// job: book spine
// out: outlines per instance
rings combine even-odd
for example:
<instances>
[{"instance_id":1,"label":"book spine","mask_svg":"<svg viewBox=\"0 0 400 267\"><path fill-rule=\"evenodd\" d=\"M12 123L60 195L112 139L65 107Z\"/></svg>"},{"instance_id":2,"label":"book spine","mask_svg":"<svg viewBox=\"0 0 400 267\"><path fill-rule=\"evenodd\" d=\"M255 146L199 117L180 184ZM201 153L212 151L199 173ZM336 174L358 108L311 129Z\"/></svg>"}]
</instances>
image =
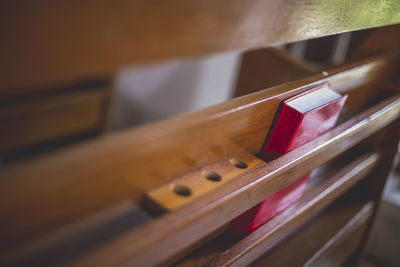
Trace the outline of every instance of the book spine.
<instances>
[{"instance_id":1,"label":"book spine","mask_svg":"<svg viewBox=\"0 0 400 267\"><path fill-rule=\"evenodd\" d=\"M289 106L284 101L283 103L276 122L270 135L269 140L264 148L262 158L267 161L271 160L292 150L310 141L333 127L335 123L346 98L344 95L343 97L324 105L314 109L304 114ZM303 193L310 176L310 173L299 178L289 185L277 192L271 195L263 201L237 217L232 222L230 227L231 231L239 234L247 234L253 231L293 204L300 199Z\"/></svg>"},{"instance_id":2,"label":"book spine","mask_svg":"<svg viewBox=\"0 0 400 267\"><path fill-rule=\"evenodd\" d=\"M298 128L303 118L303 114L283 103L278 119L267 144L264 149L263 156L268 157L268 154L275 154L280 155L284 154L294 134Z\"/></svg>"}]
</instances>

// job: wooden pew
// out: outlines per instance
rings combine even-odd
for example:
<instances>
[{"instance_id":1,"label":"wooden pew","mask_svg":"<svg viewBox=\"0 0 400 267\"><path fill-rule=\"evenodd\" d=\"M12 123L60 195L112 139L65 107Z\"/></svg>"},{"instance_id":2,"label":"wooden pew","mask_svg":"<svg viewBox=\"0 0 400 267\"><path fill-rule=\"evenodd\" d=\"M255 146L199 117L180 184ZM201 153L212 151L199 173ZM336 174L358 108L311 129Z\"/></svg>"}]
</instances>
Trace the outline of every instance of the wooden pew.
<instances>
[{"instance_id":1,"label":"wooden pew","mask_svg":"<svg viewBox=\"0 0 400 267\"><path fill-rule=\"evenodd\" d=\"M378 209L381 196L400 138L400 94L397 76L399 68L399 26L376 29L352 54L345 64L321 69L290 58L286 53L273 50L262 53L288 76L276 80L256 81L252 84L264 90L254 90L248 81L251 77L243 65L237 84L239 97L211 107L76 145L0 169L0 264L36 265L111 266L117 265L140 266L172 265L193 266L240 266L252 264L256 266L319 265L355 264L361 259ZM11 2L4 5L0 14L16 13L18 18L29 11L25 21L34 22L29 34L14 17L6 16L9 26L0 26L0 32L9 37L0 52L9 66L3 67L0 85L1 96L37 94L42 85L112 73L117 67L161 60L283 43L347 31L399 23L398 4L394 0L371 15L377 20L365 19L362 12L378 8L379 4L351 2L326 5L316 1L288 1L285 6L279 1L248 1L185 3L176 0L169 4L159 2L158 8L153 8L150 3L129 2L103 3L68 3L64 6L45 1L33 6ZM303 146L268 163L258 157L279 105L284 100L328 81L334 91L350 95L335 128ZM314 173L301 200L246 237L235 237L226 231L230 221L243 212L314 169ZM180 201L168 211L152 210L146 197L158 187L171 188L171 198ZM43 55L42 60L28 61L37 46ZM261 66L249 57L245 67L258 70ZM207 171L217 173L221 179L207 180ZM22 42L32 32L44 37ZM189 187L177 187L184 179L192 181ZM103 41L108 30L118 36ZM336 19L346 17L350 19L336 25ZM141 30L142 24L148 25L150 32ZM110 50L120 48L123 57ZM78 25L86 25L77 31L70 31ZM71 42L71 38L80 39L80 44ZM303 245L307 240L316 241L311 245ZM100 14L105 14L104 20L96 20ZM327 7L333 15L326 17ZM165 41L163 46L155 45L161 40ZM55 68L48 72L48 64ZM269 27L272 22L280 27ZM278 11L281 17L273 16Z\"/></svg>"}]
</instances>

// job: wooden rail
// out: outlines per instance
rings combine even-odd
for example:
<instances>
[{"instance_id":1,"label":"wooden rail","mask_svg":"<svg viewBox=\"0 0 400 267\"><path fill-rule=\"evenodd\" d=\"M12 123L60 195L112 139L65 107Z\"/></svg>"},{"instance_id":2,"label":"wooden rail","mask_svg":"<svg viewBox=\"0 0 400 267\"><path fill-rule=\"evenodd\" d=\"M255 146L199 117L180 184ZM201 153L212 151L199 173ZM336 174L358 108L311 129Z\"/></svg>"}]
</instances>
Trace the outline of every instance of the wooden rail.
<instances>
[{"instance_id":1,"label":"wooden rail","mask_svg":"<svg viewBox=\"0 0 400 267\"><path fill-rule=\"evenodd\" d=\"M343 66L325 69L288 57L285 52L258 51L244 55L236 90L238 98L201 110L82 144L35 159L0 167L0 265L52 265L63 264L75 266L154 266L171 264L221 266L265 265L290 266L294 263L309 266L332 264L336 265L360 259L379 206L379 202L400 138L400 94L397 76L399 68L399 41L400 19L400 2L395 0L377 1L343 0L238 0L70 1L61 2L42 0L34 2L5 0L0 3L0 59L0 123L6 129L0 133L0 151L9 154L57 137L76 137L103 131L110 100L108 86L117 71L126 66L140 66L171 60L182 60L217 53L242 51L386 25L393 25L372 31L359 45L349 41L349 53L342 49ZM327 82L333 90L348 95L338 126L299 148L268 162L258 157L282 101L322 84ZM232 219L311 171L315 170L304 195L299 201L247 236L238 237L225 230ZM190 186L190 194L171 194L171 189L179 183ZM282 258L309 238L315 240L321 235L316 243L302 247L290 258ZM147 213L149 205L157 207L159 212ZM218 170L217 177L206 176L212 170ZM244 166L235 168L232 158ZM266 80L266 73L273 78Z\"/></svg>"},{"instance_id":2,"label":"wooden rail","mask_svg":"<svg viewBox=\"0 0 400 267\"><path fill-rule=\"evenodd\" d=\"M36 90L34 86L74 80L91 76L113 73L116 69L126 65L187 57L280 44L344 32L393 24L400 22L400 4L397 0L376 1L342 0L338 1L300 0L291 0L283 2L279 0L223 0L191 1L179 0L167 1L159 0L148 3L139 0L131 1L69 1L62 4L47 0L32 2L7 0L0 3L0 16L2 20L0 31L2 38L0 53L0 94L16 94L28 91L32 92Z\"/></svg>"},{"instance_id":3,"label":"wooden rail","mask_svg":"<svg viewBox=\"0 0 400 267\"><path fill-rule=\"evenodd\" d=\"M330 207L316 218L302 227L295 237L284 241L271 251L267 253L250 266L291 266L295 265L310 266L337 266L346 261L348 257L352 255L360 244L369 220L372 217L374 205L372 201L368 202L355 202L349 201L346 203L338 203ZM308 242L312 237L315 242ZM291 257L287 257L290 253Z\"/></svg>"},{"instance_id":4,"label":"wooden rail","mask_svg":"<svg viewBox=\"0 0 400 267\"><path fill-rule=\"evenodd\" d=\"M300 176L321 165L397 120L400 115L400 95L393 92L390 82L398 55L389 54L356 62L299 80L278 86L199 111L123 133L110 136L2 170L2 178L0 182L0 236L3 241L1 259L6 258L8 252L15 252L43 237L102 210L106 207L123 203L139 205L146 193L155 188L166 184L192 171L201 169L241 153L252 159L260 151L278 106L281 101L322 83L329 82L334 90L350 95L339 126L309 143L267 164L260 160L253 168L239 173L232 180L195 200L172 209L173 211L140 226L93 250L72 263L76 265L95 265L104 266L124 263L143 266L168 263L180 256L245 210L291 183Z\"/></svg>"},{"instance_id":5,"label":"wooden rail","mask_svg":"<svg viewBox=\"0 0 400 267\"><path fill-rule=\"evenodd\" d=\"M256 204L275 192L291 183L298 177L303 175L371 135L400 117L400 95L388 99L346 122L307 144L269 163L254 169L244 176L230 182L204 197L172 213L166 215L145 225L90 253L74 264L81 266L93 265L108 266L125 263L137 266L150 266L163 263L223 225L248 208Z\"/></svg>"},{"instance_id":6,"label":"wooden rail","mask_svg":"<svg viewBox=\"0 0 400 267\"><path fill-rule=\"evenodd\" d=\"M336 173L330 177L324 177L323 182L310 190L302 198L300 202L289 209L282 213L230 248L221 255L216 257L208 263L211 266L244 266L249 264L255 259L259 257L275 245L286 236L324 208L367 175L374 166L378 159L378 154L365 155L336 171Z\"/></svg>"},{"instance_id":7,"label":"wooden rail","mask_svg":"<svg viewBox=\"0 0 400 267\"><path fill-rule=\"evenodd\" d=\"M0 184L0 211L4 219L0 221L0 234L10 248L39 237L44 233L50 232L112 204L128 201L138 204L149 190L167 183L178 177L232 156L238 151L238 147L247 153L255 154L260 151L273 119L276 109L281 101L321 83L329 82L334 90L349 94L344 114L351 117L370 103L376 102L375 97L386 90L384 81L394 72L393 63L397 58L385 56L365 60L327 71L327 75L322 73L243 97L238 98L210 108L137 129L110 136L18 165L3 169Z\"/></svg>"}]
</instances>

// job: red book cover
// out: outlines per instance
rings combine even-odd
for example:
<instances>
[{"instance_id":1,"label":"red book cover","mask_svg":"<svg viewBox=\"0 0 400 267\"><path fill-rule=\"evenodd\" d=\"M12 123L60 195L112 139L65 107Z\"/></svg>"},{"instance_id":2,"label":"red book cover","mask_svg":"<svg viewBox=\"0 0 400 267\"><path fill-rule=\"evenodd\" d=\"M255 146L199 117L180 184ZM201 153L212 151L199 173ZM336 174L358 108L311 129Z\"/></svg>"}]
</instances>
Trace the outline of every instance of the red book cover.
<instances>
[{"instance_id":1,"label":"red book cover","mask_svg":"<svg viewBox=\"0 0 400 267\"><path fill-rule=\"evenodd\" d=\"M329 130L334 126L346 99L347 95L342 96L331 89L328 84L324 84L299 95L286 100L282 104L280 111L270 136L262 154L262 158L268 161L292 150L308 142ZM310 173L298 179L290 185L282 189L237 217L232 222L230 226L232 232L243 234L247 234L253 231L262 225L300 199L303 193L310 175Z\"/></svg>"}]
</instances>

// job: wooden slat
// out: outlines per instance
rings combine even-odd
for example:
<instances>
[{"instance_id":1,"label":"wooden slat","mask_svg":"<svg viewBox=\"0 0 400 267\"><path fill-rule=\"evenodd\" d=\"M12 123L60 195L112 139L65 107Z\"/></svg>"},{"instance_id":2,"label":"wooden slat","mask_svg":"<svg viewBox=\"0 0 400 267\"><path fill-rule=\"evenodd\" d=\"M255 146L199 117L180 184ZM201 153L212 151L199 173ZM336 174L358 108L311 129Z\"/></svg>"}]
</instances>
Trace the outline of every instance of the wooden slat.
<instances>
[{"instance_id":1,"label":"wooden slat","mask_svg":"<svg viewBox=\"0 0 400 267\"><path fill-rule=\"evenodd\" d=\"M355 253L362 243L368 228L368 224L371 220L367 221L371 217L363 217L359 213L358 216L351 221L342 229L319 250L319 251L304 265L308 267L313 266L317 267L319 266L334 267L338 266L343 263L354 253ZM373 213L372 209L369 213Z\"/></svg>"},{"instance_id":2,"label":"wooden slat","mask_svg":"<svg viewBox=\"0 0 400 267\"><path fill-rule=\"evenodd\" d=\"M298 149L292 151L269 163L259 167L220 188L172 213L164 216L147 224L88 254L75 264L79 266L96 265L108 266L123 263L139 266L149 266L162 263L223 225L242 212L291 183L297 178L305 174L361 141L397 119L400 115L400 96L396 95L371 108Z\"/></svg>"},{"instance_id":3,"label":"wooden slat","mask_svg":"<svg viewBox=\"0 0 400 267\"><path fill-rule=\"evenodd\" d=\"M4 105L0 106L0 138L0 152L37 144L41 142L59 139L68 136L91 132L101 132L105 127L108 104L110 101L110 91L105 88L101 88L94 90L73 92L51 96L46 96L30 101L25 101L21 103Z\"/></svg>"},{"instance_id":4,"label":"wooden slat","mask_svg":"<svg viewBox=\"0 0 400 267\"><path fill-rule=\"evenodd\" d=\"M395 158L398 151L398 147L400 140L400 119L398 119L378 135L377 135L380 145L380 150L384 152L379 163L368 178L363 185L363 190L366 194L371 195L376 202L372 219L369 223L361 245L350 261L348 266L360 264L363 255L366 251L369 237L373 227L375 220L378 215L379 209L383 195L386 182L392 170Z\"/></svg>"},{"instance_id":5,"label":"wooden slat","mask_svg":"<svg viewBox=\"0 0 400 267\"><path fill-rule=\"evenodd\" d=\"M274 48L265 48L245 52L241 57L241 61L235 88L234 93L235 97L246 95L255 92L290 81L296 80L313 74L314 73L318 72L318 69L304 61L299 60L285 51L278 50Z\"/></svg>"},{"instance_id":6,"label":"wooden slat","mask_svg":"<svg viewBox=\"0 0 400 267\"><path fill-rule=\"evenodd\" d=\"M124 201L105 208L99 212L85 217L57 231L48 233L38 239L26 244L20 249L6 253L0 258L0 266L29 266L33 262L38 266L56 266L66 262L68 260L88 251L100 243L106 242L138 225L142 224L152 219L147 213L129 201Z\"/></svg>"},{"instance_id":7,"label":"wooden slat","mask_svg":"<svg viewBox=\"0 0 400 267\"><path fill-rule=\"evenodd\" d=\"M254 259L258 258L301 225L330 204L341 195L367 175L374 166L378 159L378 154L368 154L342 167L331 177L325 177L326 180L314 188L301 199L299 203L286 210L239 242L219 256L207 263L211 266L244 266L250 264Z\"/></svg>"},{"instance_id":8,"label":"wooden slat","mask_svg":"<svg viewBox=\"0 0 400 267\"><path fill-rule=\"evenodd\" d=\"M387 57L377 57L328 71L328 77L321 73L314 76L232 100L210 108L123 133L111 135L100 140L76 147L19 165L2 170L0 184L0 214L5 218L0 221L0 232L5 246L14 247L71 223L75 220L108 206L126 199L139 203L146 192L187 173L232 156L236 153L238 147L252 154L259 153L278 106L281 101L328 80L335 91L349 93L348 103L359 109L366 105L374 95L369 89L378 85L384 90L382 80L392 73L392 60ZM364 89L359 91L354 88ZM359 101L360 96L364 101Z\"/></svg>"},{"instance_id":9,"label":"wooden slat","mask_svg":"<svg viewBox=\"0 0 400 267\"><path fill-rule=\"evenodd\" d=\"M302 197L295 206L280 214L274 219L266 224L263 228L267 227L268 224L275 224L277 229L275 233L269 233L270 235L279 234L281 239L286 237L285 227L292 227L284 222L298 214L297 210L303 209L302 204L308 205L307 200L322 192L328 192L329 188L337 191L333 194L339 195L365 176L356 174L356 176L348 175L341 176L340 173L346 173L342 169L351 170L352 167L356 167L356 169L364 168L362 172L366 173L368 168L376 168L376 159L374 155L379 156L368 152L367 146L362 145L350 150L312 171L312 174ZM194 251L178 262L178 267L193 266L203 266L207 264L211 265L226 262L236 257L240 258L242 256L227 252L232 251L233 247L238 245L240 240L245 240L247 236L238 236L228 232L225 233L214 239L206 243L200 248ZM303 217L305 221L314 215L315 211L311 210L310 214ZM322 209L325 203L320 203L317 209ZM255 241L253 248L257 249L257 245ZM257 238L251 238L250 240L257 240ZM242 252L246 255L246 249ZM340 184L340 187L334 186ZM329 202L333 201L332 197ZM353 170L351 173L355 173Z\"/></svg>"},{"instance_id":10,"label":"wooden slat","mask_svg":"<svg viewBox=\"0 0 400 267\"><path fill-rule=\"evenodd\" d=\"M250 170L265 162L264 161L249 153L245 152L239 152L241 148L238 148L238 153L230 158L224 160L196 171L174 180L172 182L153 189L145 195L146 205L155 210L168 211L173 211L185 205L210 192ZM236 162L242 163L244 164L243 168L239 168L232 165ZM187 195L180 194L179 187L183 190L189 190Z\"/></svg>"},{"instance_id":11,"label":"wooden slat","mask_svg":"<svg viewBox=\"0 0 400 267\"><path fill-rule=\"evenodd\" d=\"M341 203L335 203L315 219L309 222L301 228L293 235L256 261L250 266L272 266L276 267L293 266L340 266L355 250L360 243L362 235L366 228L367 222L372 216L374 206L372 202L364 203L354 203L349 201ZM341 253L337 253L334 264L328 260L337 245L342 245ZM325 258L325 264L318 265L315 260ZM353 237L353 240L348 240L349 235ZM345 246L342 244L345 239L347 241ZM356 236L352 235L354 233L358 234Z\"/></svg>"},{"instance_id":12,"label":"wooden slat","mask_svg":"<svg viewBox=\"0 0 400 267\"><path fill-rule=\"evenodd\" d=\"M15 94L29 89L20 87L69 80L87 76L113 72L119 67L127 65L173 58L179 58L290 42L348 31L400 23L400 4L397 0L377 1L342 0L338 1L300 0L290 0L283 2L279 0L218 0L194 1L176 0L170 1L156 0L149 3L138 0L130 1L69 1L62 4L47 0L31 2L6 0L1 2L0 9L1 24L0 31L2 38L0 57L2 61L0 69L0 91Z\"/></svg>"}]
</instances>

